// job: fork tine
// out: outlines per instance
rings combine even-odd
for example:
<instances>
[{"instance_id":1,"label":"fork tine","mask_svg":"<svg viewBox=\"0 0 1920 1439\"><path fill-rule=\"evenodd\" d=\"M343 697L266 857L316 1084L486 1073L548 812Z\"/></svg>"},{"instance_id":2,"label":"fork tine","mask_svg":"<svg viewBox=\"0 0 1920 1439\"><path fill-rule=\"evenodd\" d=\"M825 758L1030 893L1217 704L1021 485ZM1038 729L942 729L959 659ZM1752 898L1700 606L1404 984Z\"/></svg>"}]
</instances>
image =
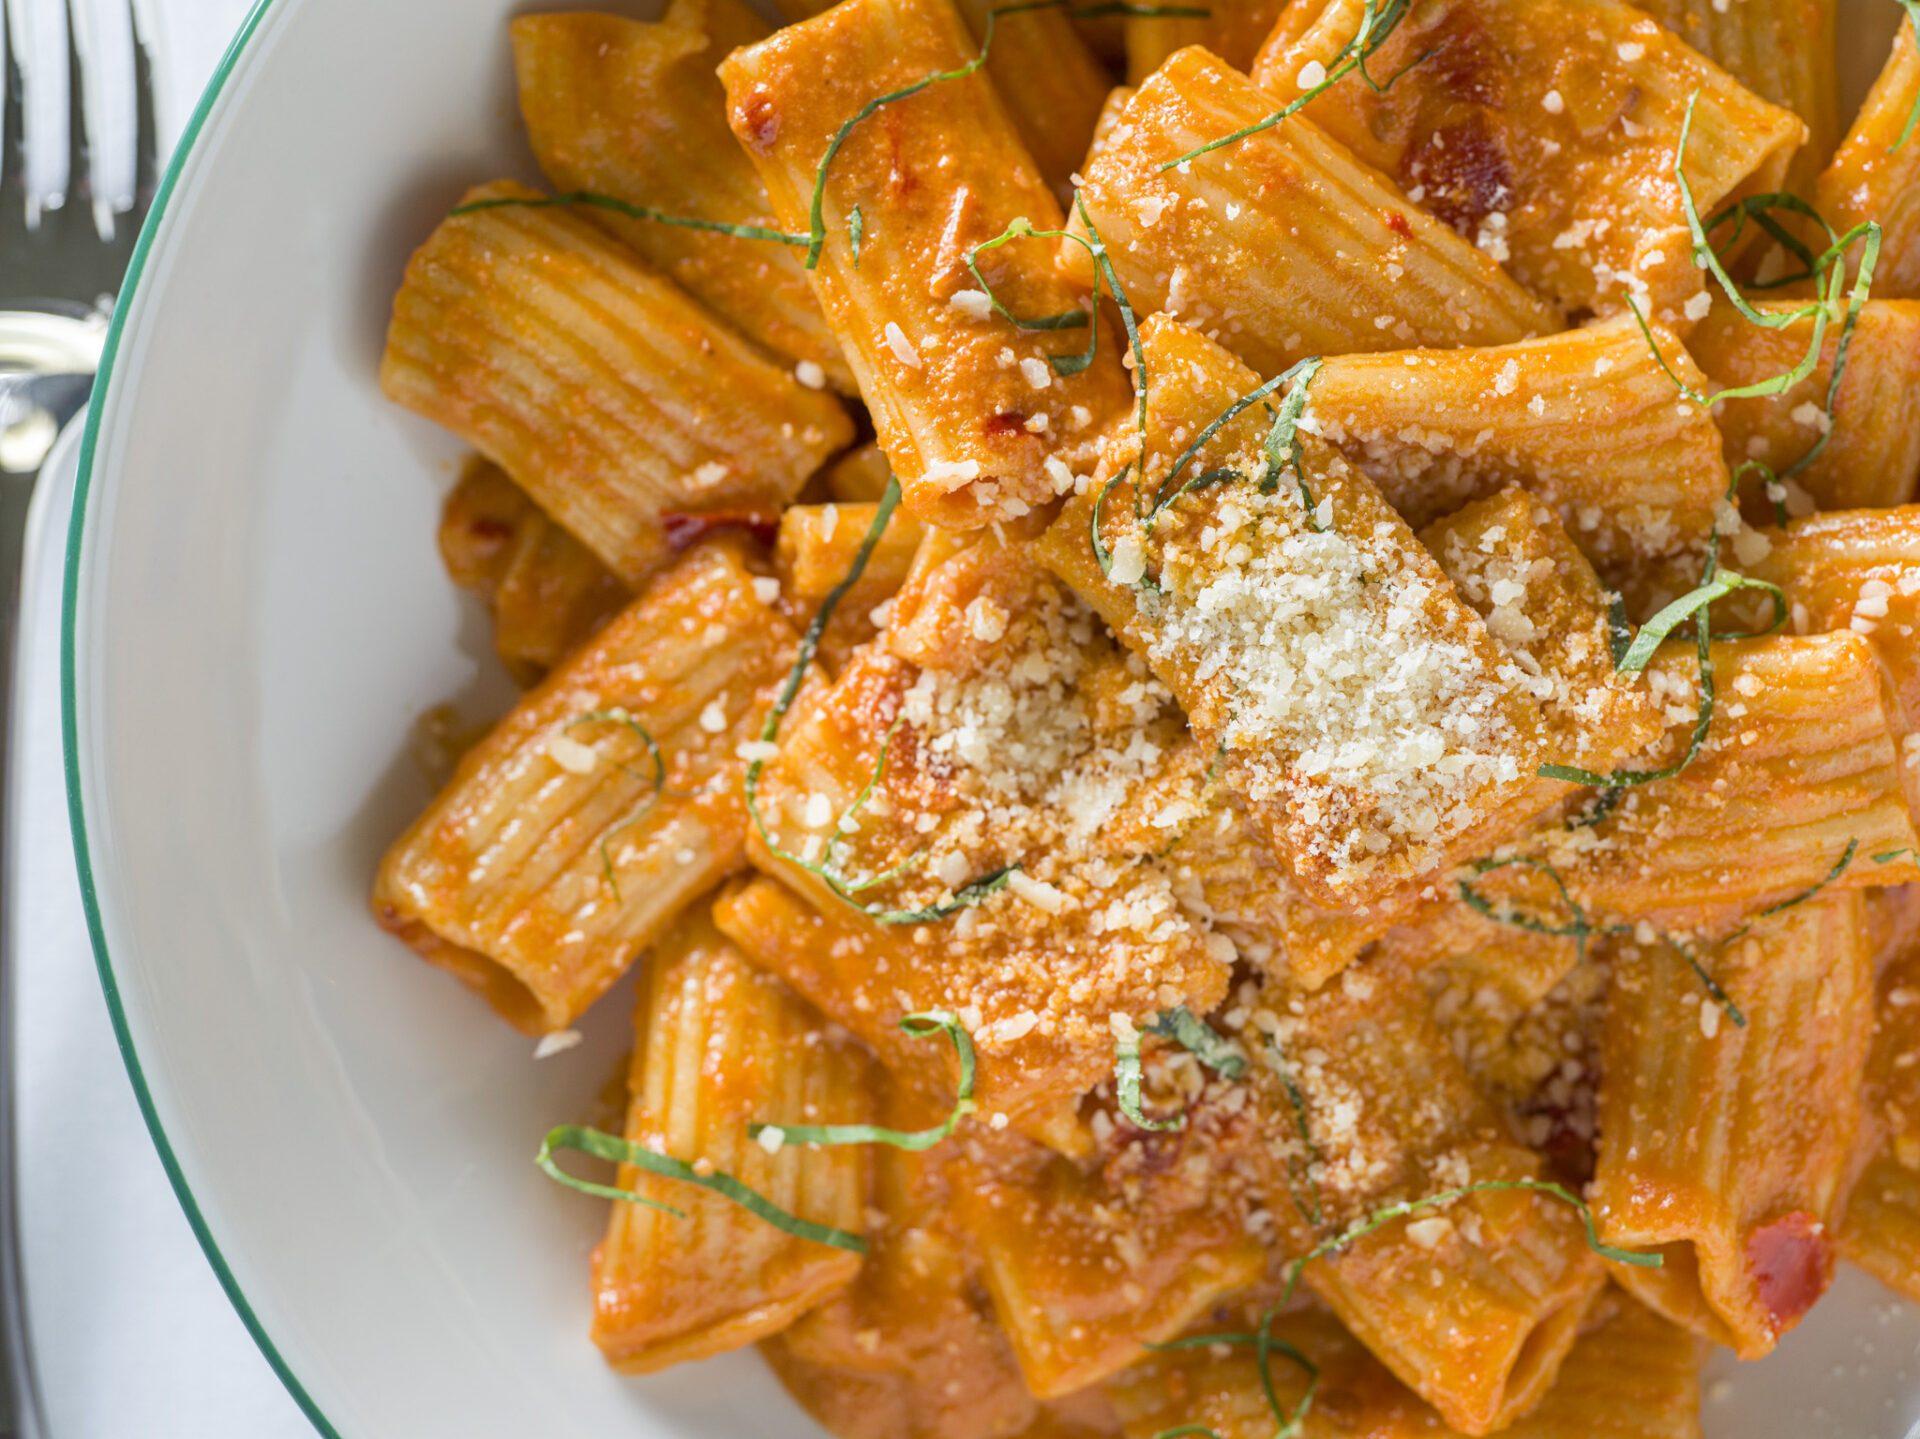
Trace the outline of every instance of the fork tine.
<instances>
[{"instance_id":1,"label":"fork tine","mask_svg":"<svg viewBox=\"0 0 1920 1439\"><path fill-rule=\"evenodd\" d=\"M111 243L115 234L115 217L133 210L138 180L139 124L134 31L128 0L71 0L73 43L79 66L82 104L87 144L87 177L96 231L103 242Z\"/></svg>"},{"instance_id":2,"label":"fork tine","mask_svg":"<svg viewBox=\"0 0 1920 1439\"><path fill-rule=\"evenodd\" d=\"M21 80L23 182L28 229L38 229L43 212L64 206L72 175L70 48L65 0L8 0L9 39Z\"/></svg>"}]
</instances>

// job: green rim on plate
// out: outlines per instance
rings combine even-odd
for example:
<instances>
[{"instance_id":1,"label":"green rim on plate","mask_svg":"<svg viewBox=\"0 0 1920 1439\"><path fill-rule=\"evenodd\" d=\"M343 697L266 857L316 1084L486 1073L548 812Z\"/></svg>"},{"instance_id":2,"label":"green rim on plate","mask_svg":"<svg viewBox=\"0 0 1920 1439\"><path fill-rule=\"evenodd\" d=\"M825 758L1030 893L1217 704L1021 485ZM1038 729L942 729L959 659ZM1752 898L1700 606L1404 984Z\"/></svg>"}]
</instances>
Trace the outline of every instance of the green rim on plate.
<instances>
[{"instance_id":1,"label":"green rim on plate","mask_svg":"<svg viewBox=\"0 0 1920 1439\"><path fill-rule=\"evenodd\" d=\"M126 323L168 207L208 119L276 0L256 0L200 99L165 170L134 249L108 331L83 434L65 555L61 652L62 723L66 790L80 885L88 929L116 1039L145 1122L169 1180L190 1225L227 1296L269 1364L313 1425L329 1439L342 1439L281 1354L251 1306L209 1228L162 1125L134 1043L108 950L89 847L81 785L76 690L76 637L79 566L102 415L113 380Z\"/></svg>"}]
</instances>

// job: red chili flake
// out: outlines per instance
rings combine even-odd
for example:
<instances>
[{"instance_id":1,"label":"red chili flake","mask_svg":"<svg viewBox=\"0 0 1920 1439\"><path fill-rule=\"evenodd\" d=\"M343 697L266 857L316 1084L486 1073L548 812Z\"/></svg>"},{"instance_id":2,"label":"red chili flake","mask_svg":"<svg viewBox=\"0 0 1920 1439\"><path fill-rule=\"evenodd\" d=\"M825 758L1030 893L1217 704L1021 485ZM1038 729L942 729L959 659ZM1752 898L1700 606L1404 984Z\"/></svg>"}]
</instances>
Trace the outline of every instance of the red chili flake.
<instances>
[{"instance_id":1,"label":"red chili flake","mask_svg":"<svg viewBox=\"0 0 1920 1439\"><path fill-rule=\"evenodd\" d=\"M989 437L1000 437L1017 432L1023 431L1028 417L1023 413L1015 411L1006 411L992 415L983 424L983 431Z\"/></svg>"},{"instance_id":2,"label":"red chili flake","mask_svg":"<svg viewBox=\"0 0 1920 1439\"><path fill-rule=\"evenodd\" d=\"M1515 196L1516 178L1502 141L1490 130L1477 110L1463 122L1440 129L1409 151L1402 168L1402 179L1424 186L1426 208L1457 232L1470 236L1481 219L1496 209L1505 208Z\"/></svg>"},{"instance_id":3,"label":"red chili flake","mask_svg":"<svg viewBox=\"0 0 1920 1439\"><path fill-rule=\"evenodd\" d=\"M481 515L468 520L464 527L469 535L476 540L490 543L498 543L511 537L514 532L514 525L495 516Z\"/></svg>"},{"instance_id":4,"label":"red chili flake","mask_svg":"<svg viewBox=\"0 0 1920 1439\"><path fill-rule=\"evenodd\" d=\"M1382 210L1379 215L1384 225L1395 234L1406 239L1412 239L1412 230L1408 219L1402 212L1395 210Z\"/></svg>"},{"instance_id":5,"label":"red chili flake","mask_svg":"<svg viewBox=\"0 0 1920 1439\"><path fill-rule=\"evenodd\" d=\"M1776 1334L1792 1327L1827 1288L1834 1269L1834 1247L1819 1219L1803 1211L1796 1211L1751 1232L1746 1243L1747 1262L1761 1302L1767 1308Z\"/></svg>"},{"instance_id":6,"label":"red chili flake","mask_svg":"<svg viewBox=\"0 0 1920 1439\"><path fill-rule=\"evenodd\" d=\"M777 538L780 517L775 513L753 510L724 510L705 513L666 512L661 515L660 522L670 549L677 555L709 535L722 530L745 530L764 545L772 546Z\"/></svg>"},{"instance_id":7,"label":"red chili flake","mask_svg":"<svg viewBox=\"0 0 1920 1439\"><path fill-rule=\"evenodd\" d=\"M739 108L739 114L754 143L762 150L770 148L778 136L781 123L779 111L766 91L756 89L745 98Z\"/></svg>"}]
</instances>

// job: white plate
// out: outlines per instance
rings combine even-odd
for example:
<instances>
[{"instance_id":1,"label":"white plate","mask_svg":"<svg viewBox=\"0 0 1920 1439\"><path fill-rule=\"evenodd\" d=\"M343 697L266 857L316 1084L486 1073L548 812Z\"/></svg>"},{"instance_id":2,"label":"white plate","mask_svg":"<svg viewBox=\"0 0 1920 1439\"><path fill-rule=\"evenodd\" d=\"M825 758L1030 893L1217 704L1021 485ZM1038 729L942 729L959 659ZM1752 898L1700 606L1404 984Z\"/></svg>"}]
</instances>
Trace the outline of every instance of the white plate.
<instances>
[{"instance_id":1,"label":"white plate","mask_svg":"<svg viewBox=\"0 0 1920 1439\"><path fill-rule=\"evenodd\" d=\"M500 700L483 617L450 589L434 551L436 512L460 446L382 400L374 376L389 304L407 255L468 183L529 169L511 92L503 0L268 0L249 24L191 126L138 251L88 438L69 557L66 674L68 759L81 869L102 975L135 1086L180 1197L222 1280L267 1355L321 1430L362 1439L590 1434L756 1436L814 1433L753 1356L738 1356L638 1382L611 1376L587 1341L586 1261L603 1206L552 1186L530 1163L543 1130L580 1113L625 1048L626 1000L614 995L588 1018L589 1043L544 1064L459 987L374 929L364 897L378 855L428 796L405 751L414 716L448 698L475 710ZM1708 1412L1713 1435L1899 1439L1920 1421L1920 1313L1850 1275L1772 1361L1742 1370ZM1871 70L1895 7L1857 0Z\"/></svg>"}]
</instances>

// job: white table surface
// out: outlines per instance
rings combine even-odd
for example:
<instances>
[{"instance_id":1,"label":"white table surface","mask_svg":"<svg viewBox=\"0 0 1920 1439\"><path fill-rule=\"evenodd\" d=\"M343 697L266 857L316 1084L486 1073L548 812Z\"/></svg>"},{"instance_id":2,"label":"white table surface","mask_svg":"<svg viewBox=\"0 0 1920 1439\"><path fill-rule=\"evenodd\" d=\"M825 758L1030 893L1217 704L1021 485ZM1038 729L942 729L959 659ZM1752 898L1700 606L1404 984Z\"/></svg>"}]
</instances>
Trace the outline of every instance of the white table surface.
<instances>
[{"instance_id":1,"label":"white table surface","mask_svg":"<svg viewBox=\"0 0 1920 1439\"><path fill-rule=\"evenodd\" d=\"M303 1439L314 1432L263 1359L221 1290L175 1199L145 1128L111 1031L80 904L63 783L58 672L62 563L77 447L67 436L37 495L24 583L13 776L16 828L11 886L18 966L12 1022L17 1063L16 1111L21 1239L30 1333L48 1439ZM157 128L171 145L249 7L249 0L135 0L136 15L154 67Z\"/></svg>"}]
</instances>

